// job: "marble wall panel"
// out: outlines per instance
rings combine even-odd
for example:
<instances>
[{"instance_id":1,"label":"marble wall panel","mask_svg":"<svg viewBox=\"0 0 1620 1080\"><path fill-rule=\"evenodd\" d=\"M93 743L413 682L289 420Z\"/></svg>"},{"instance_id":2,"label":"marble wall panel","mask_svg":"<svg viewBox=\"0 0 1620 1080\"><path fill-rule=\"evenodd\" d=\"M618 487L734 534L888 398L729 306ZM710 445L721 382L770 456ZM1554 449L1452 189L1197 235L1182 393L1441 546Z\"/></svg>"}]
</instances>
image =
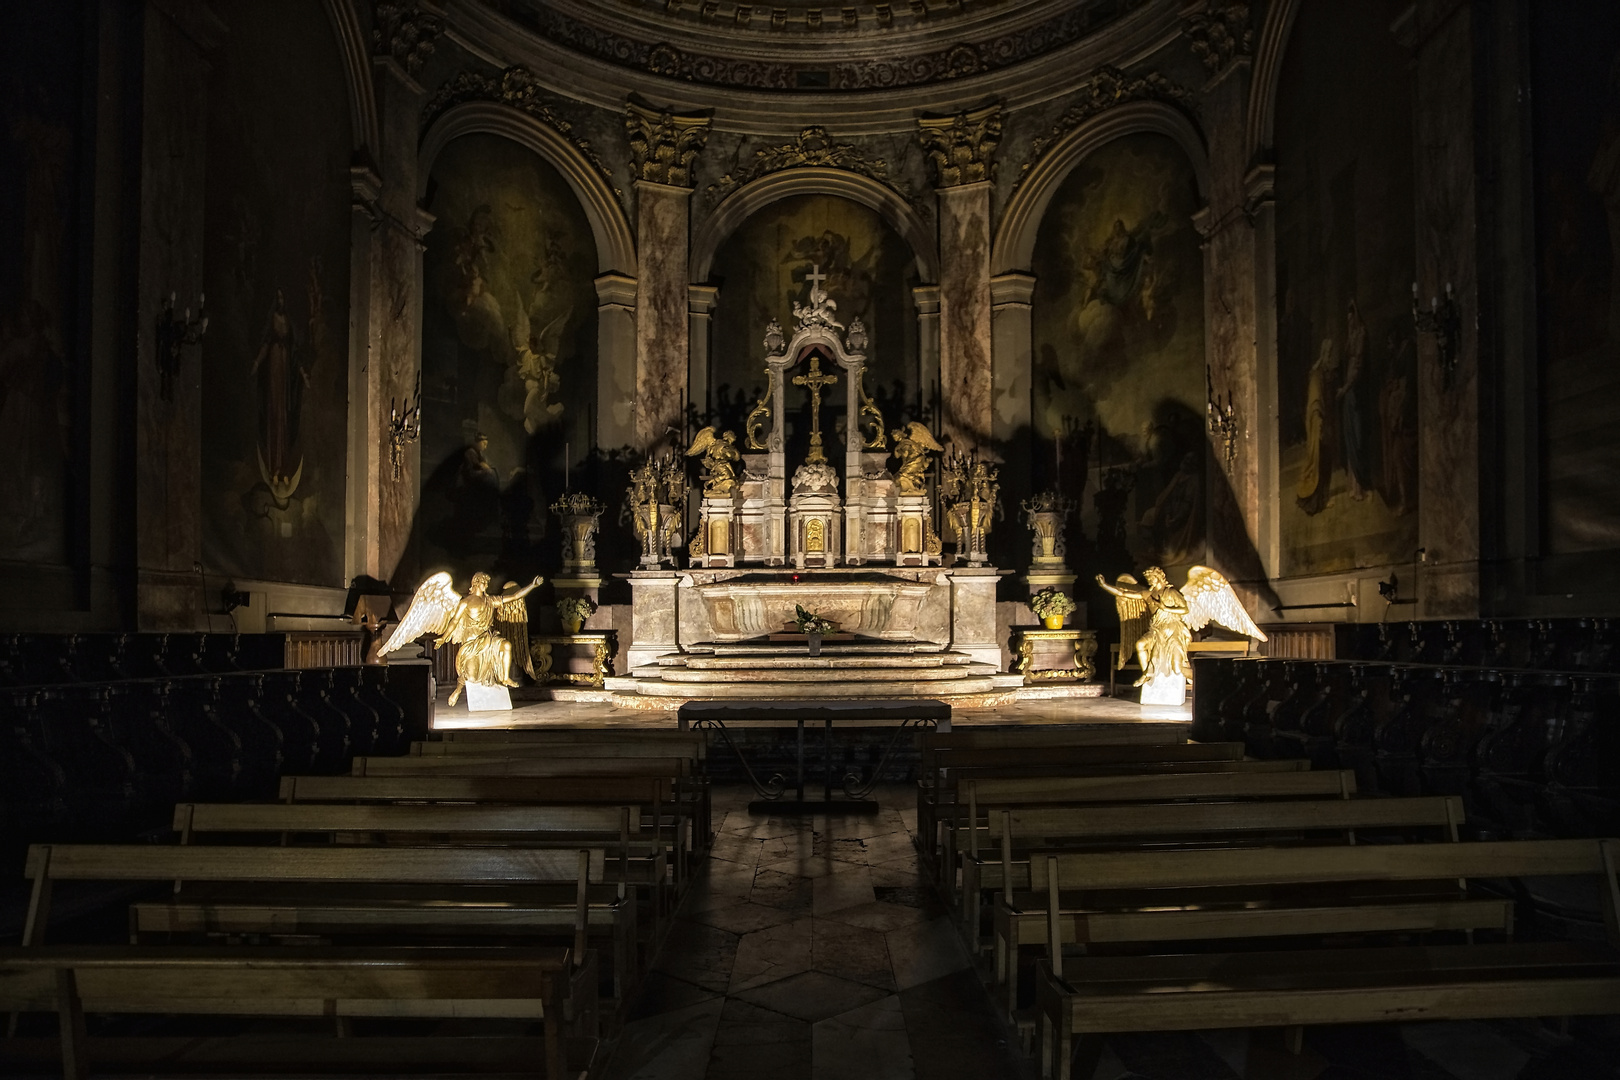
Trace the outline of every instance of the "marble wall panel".
<instances>
[{"instance_id":1,"label":"marble wall panel","mask_svg":"<svg viewBox=\"0 0 1620 1080\"><path fill-rule=\"evenodd\" d=\"M638 262L636 424L638 449L651 450L684 442L685 427L681 412L686 390L689 329L688 266L690 189L640 181L636 186Z\"/></svg>"}]
</instances>

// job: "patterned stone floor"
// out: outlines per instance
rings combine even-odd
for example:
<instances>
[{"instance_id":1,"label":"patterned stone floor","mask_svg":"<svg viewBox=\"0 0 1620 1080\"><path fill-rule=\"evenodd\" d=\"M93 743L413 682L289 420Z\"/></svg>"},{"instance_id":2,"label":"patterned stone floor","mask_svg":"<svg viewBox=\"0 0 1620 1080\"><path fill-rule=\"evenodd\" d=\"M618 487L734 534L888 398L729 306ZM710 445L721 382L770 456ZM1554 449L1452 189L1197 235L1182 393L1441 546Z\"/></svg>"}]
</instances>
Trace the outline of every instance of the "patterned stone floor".
<instances>
[{"instance_id":1,"label":"patterned stone floor","mask_svg":"<svg viewBox=\"0 0 1620 1080\"><path fill-rule=\"evenodd\" d=\"M920 876L912 838L915 822L911 788L882 788L877 815L794 817L752 816L745 790L717 790L715 853L693 886L618 1039L606 1071L607 1080L956 1080L1028 1080L1035 1075L994 1010L961 940ZM1275 1032L1224 1031L1110 1038L1092 1080L1620 1080L1620 1020L1576 1020L1569 1038L1534 1022L1391 1025L1309 1029L1302 1055L1290 1055Z\"/></svg>"}]
</instances>

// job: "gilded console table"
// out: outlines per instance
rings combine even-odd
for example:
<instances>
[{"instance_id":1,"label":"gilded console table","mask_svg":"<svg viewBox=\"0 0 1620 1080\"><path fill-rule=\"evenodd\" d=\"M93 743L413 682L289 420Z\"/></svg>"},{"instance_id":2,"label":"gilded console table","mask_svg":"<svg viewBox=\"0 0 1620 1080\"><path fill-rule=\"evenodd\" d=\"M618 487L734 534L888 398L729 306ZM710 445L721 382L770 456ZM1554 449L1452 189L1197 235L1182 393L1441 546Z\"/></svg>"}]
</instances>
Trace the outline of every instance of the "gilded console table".
<instances>
[{"instance_id":1,"label":"gilded console table","mask_svg":"<svg viewBox=\"0 0 1620 1080\"><path fill-rule=\"evenodd\" d=\"M1095 631L1076 629L1031 629L1018 629L1017 658L1013 665L1013 671L1024 675L1026 684L1057 680L1090 681L1096 676L1095 659L1098 645Z\"/></svg>"},{"instance_id":2,"label":"gilded console table","mask_svg":"<svg viewBox=\"0 0 1620 1080\"><path fill-rule=\"evenodd\" d=\"M537 684L564 683L600 688L605 685L605 678L615 675L613 663L617 651L616 636L613 631L573 633L572 634L531 636L529 640ZM588 672L555 671L553 648L577 645L592 647L592 670Z\"/></svg>"}]
</instances>

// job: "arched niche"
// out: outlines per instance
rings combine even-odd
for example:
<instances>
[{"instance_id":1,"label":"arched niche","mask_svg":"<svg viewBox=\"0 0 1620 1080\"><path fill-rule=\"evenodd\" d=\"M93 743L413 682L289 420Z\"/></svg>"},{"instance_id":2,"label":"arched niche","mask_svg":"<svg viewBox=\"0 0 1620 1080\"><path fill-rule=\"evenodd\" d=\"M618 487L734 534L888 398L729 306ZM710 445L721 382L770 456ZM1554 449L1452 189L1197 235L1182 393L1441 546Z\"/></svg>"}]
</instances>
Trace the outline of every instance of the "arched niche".
<instances>
[{"instance_id":1,"label":"arched niche","mask_svg":"<svg viewBox=\"0 0 1620 1080\"><path fill-rule=\"evenodd\" d=\"M1099 148L1120 137L1141 133L1164 135L1179 146L1192 167L1200 197L1207 200L1209 188L1209 156L1201 133L1184 112L1157 100L1127 103L1092 117L1059 139L1031 168L1009 200L998 227L992 251L992 276L1027 270L1043 218L1054 194L1076 166Z\"/></svg>"},{"instance_id":2,"label":"arched niche","mask_svg":"<svg viewBox=\"0 0 1620 1080\"><path fill-rule=\"evenodd\" d=\"M438 147L425 186L434 225L425 238L422 264L421 399L422 490L417 517L417 539L423 567L450 567L460 575L487 568L518 581L557 563L561 556L548 508L571 478L579 488L580 467L599 433L599 301L596 283L602 257L593 240L593 221L568 177L528 145L495 132L473 130Z\"/></svg>"},{"instance_id":3,"label":"arched niche","mask_svg":"<svg viewBox=\"0 0 1620 1080\"><path fill-rule=\"evenodd\" d=\"M614 190L590 160L558 131L520 110L490 102L469 102L450 108L434 122L423 138L419 154L419 196L425 195L435 161L450 141L468 134L493 134L512 140L539 155L564 178L584 212L594 239L599 273L634 274L637 266L634 236Z\"/></svg>"},{"instance_id":4,"label":"arched niche","mask_svg":"<svg viewBox=\"0 0 1620 1080\"><path fill-rule=\"evenodd\" d=\"M1086 536L1096 538L1095 562L1108 575L1145 565L1183 566L1205 557L1205 424L1206 378L1205 255L1195 219L1204 202L1199 167L1180 140L1162 131L1137 129L1091 146L1042 199L1044 206L1026 264L1035 278L1030 308L1030 430L1033 461L1028 473L1037 489L1052 489L1081 504L1080 520ZM1091 432L1088 438L1074 438L1077 429Z\"/></svg>"},{"instance_id":5,"label":"arched niche","mask_svg":"<svg viewBox=\"0 0 1620 1080\"><path fill-rule=\"evenodd\" d=\"M915 256L918 279L929 284L938 280L938 254L932 231L912 206L892 188L855 172L823 167L803 167L779 171L749 182L725 198L699 226L694 234L690 266L693 282L708 282L717 250L744 222L775 202L802 195L825 195L846 199L877 211L908 244Z\"/></svg>"},{"instance_id":6,"label":"arched niche","mask_svg":"<svg viewBox=\"0 0 1620 1080\"><path fill-rule=\"evenodd\" d=\"M818 191L770 201L732 231L708 259L707 269L716 292L708 328L709 355L694 355L693 370L707 372L706 381L692 385L692 400L700 412L739 432L755 401L767 392L765 337L768 323L777 322L786 338L794 335L794 304L807 302L808 276L819 265L827 293L837 305L836 318L847 327L860 318L868 334L864 382L889 426L924 415L919 411L931 405L938 374L938 353L927 348L927 337L917 301L916 252L888 218L863 203ZM809 420L807 396L788 386L785 422L789 457L797 460L805 452ZM845 421L844 386L826 398L822 425L830 432Z\"/></svg>"}]
</instances>

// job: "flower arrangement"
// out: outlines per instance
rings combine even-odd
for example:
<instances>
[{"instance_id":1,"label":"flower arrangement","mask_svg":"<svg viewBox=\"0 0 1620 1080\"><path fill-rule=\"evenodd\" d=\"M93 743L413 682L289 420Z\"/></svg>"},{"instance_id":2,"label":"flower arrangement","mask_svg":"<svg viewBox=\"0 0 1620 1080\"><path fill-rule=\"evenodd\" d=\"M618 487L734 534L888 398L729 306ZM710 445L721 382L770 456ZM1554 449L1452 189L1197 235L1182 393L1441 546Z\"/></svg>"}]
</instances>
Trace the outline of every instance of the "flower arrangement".
<instances>
[{"instance_id":1,"label":"flower arrangement","mask_svg":"<svg viewBox=\"0 0 1620 1080\"><path fill-rule=\"evenodd\" d=\"M1052 586L1048 586L1033 595L1029 605L1036 615L1049 624L1056 619L1060 626L1062 620L1076 609L1076 604L1072 599Z\"/></svg>"},{"instance_id":2,"label":"flower arrangement","mask_svg":"<svg viewBox=\"0 0 1620 1080\"><path fill-rule=\"evenodd\" d=\"M826 635L834 632L837 627L829 620L806 610L802 605L796 605L796 616L795 621L799 631L808 635Z\"/></svg>"},{"instance_id":3,"label":"flower arrangement","mask_svg":"<svg viewBox=\"0 0 1620 1080\"><path fill-rule=\"evenodd\" d=\"M586 597L565 597L557 601L556 608L560 619L565 629L570 633L578 633L581 626L597 609L597 604Z\"/></svg>"}]
</instances>

